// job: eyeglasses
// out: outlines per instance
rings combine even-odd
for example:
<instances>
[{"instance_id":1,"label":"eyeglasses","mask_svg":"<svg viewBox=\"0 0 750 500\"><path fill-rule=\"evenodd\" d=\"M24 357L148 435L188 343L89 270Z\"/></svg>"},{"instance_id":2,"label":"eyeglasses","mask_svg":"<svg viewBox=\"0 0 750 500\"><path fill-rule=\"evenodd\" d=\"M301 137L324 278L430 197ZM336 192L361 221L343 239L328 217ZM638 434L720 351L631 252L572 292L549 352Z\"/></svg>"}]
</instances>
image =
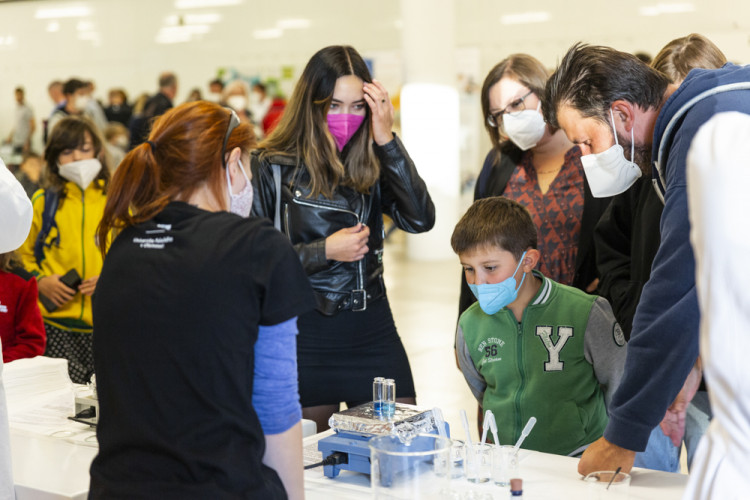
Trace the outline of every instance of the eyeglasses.
<instances>
[{"instance_id":1,"label":"eyeglasses","mask_svg":"<svg viewBox=\"0 0 750 500\"><path fill-rule=\"evenodd\" d=\"M488 114L487 118L487 122L491 127L496 128L502 123L502 115L507 114L513 116L525 110L525 99L534 92L531 90L521 97L513 101L500 111L493 114Z\"/></svg>"},{"instance_id":2,"label":"eyeglasses","mask_svg":"<svg viewBox=\"0 0 750 500\"><path fill-rule=\"evenodd\" d=\"M226 147L230 136L233 130L241 123L240 119L234 110L230 109L230 118L227 130L223 142L221 153L222 164L225 169L227 167L226 160Z\"/></svg>"}]
</instances>

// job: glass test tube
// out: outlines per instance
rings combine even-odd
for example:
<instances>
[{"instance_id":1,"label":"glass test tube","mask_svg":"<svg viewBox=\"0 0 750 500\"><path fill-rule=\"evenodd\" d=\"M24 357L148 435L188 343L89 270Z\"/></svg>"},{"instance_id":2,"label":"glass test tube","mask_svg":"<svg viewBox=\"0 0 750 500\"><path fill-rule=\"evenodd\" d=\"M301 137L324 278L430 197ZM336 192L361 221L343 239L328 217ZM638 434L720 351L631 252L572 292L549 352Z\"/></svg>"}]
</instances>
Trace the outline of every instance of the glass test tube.
<instances>
[{"instance_id":1,"label":"glass test tube","mask_svg":"<svg viewBox=\"0 0 750 500\"><path fill-rule=\"evenodd\" d=\"M393 415L395 412L396 386L394 379L385 379L385 402L383 410L387 415Z\"/></svg>"},{"instance_id":2,"label":"glass test tube","mask_svg":"<svg viewBox=\"0 0 750 500\"><path fill-rule=\"evenodd\" d=\"M375 412L382 412L385 398L385 377L375 377L373 383L373 407Z\"/></svg>"}]
</instances>

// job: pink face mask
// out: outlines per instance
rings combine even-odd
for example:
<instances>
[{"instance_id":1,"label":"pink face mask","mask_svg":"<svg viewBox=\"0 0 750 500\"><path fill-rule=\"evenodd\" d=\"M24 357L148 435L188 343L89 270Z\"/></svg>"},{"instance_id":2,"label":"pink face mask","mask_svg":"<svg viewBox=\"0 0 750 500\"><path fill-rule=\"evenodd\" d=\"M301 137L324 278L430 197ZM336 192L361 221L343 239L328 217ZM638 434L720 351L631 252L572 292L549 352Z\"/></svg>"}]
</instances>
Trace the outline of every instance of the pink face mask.
<instances>
[{"instance_id":1,"label":"pink face mask","mask_svg":"<svg viewBox=\"0 0 750 500\"><path fill-rule=\"evenodd\" d=\"M342 114L327 114L327 121L329 129L336 142L339 151L341 151L351 138L357 132L365 117L361 115L357 115L341 113Z\"/></svg>"}]
</instances>

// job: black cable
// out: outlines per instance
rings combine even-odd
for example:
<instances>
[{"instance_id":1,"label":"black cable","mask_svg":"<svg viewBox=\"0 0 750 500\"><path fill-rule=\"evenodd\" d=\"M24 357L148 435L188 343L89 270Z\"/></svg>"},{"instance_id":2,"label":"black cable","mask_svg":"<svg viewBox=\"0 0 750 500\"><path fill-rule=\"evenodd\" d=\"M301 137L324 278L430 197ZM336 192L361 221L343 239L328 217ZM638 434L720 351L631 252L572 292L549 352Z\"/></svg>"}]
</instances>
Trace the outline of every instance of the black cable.
<instances>
[{"instance_id":1,"label":"black cable","mask_svg":"<svg viewBox=\"0 0 750 500\"><path fill-rule=\"evenodd\" d=\"M330 455L320 462L304 466L305 470L314 468L322 466L330 466L344 464L348 464L348 454L341 452L335 452Z\"/></svg>"}]
</instances>

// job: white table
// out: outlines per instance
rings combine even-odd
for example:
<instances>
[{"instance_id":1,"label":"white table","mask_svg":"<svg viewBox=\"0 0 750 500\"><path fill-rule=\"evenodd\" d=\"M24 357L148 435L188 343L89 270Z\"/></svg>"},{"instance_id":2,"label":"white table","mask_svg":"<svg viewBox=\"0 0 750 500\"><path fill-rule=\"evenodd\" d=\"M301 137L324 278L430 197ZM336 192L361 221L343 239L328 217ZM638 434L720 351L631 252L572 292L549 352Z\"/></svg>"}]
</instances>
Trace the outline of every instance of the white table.
<instances>
[{"instance_id":1,"label":"white table","mask_svg":"<svg viewBox=\"0 0 750 500\"><path fill-rule=\"evenodd\" d=\"M81 424L76 435L57 438L35 435L16 429L11 429L14 480L16 484L17 500L84 500L88 495L90 465L97 452L97 448L81 442L91 431L85 426ZM525 450L521 450L520 475L524 481L524 494L525 498L562 500L587 498L588 491L577 472L578 459ZM325 478L322 467L305 471L305 490L307 500L351 500L371 498L369 475L343 470L336 479ZM689 476L635 468L628 498L635 499L680 500ZM452 480L451 487L459 491L475 490L492 494L493 498L504 499L508 497L508 490L497 487L490 483L479 485L470 484L463 479ZM304 443L307 450L316 449L317 442L322 436L331 435L328 431L305 438Z\"/></svg>"},{"instance_id":2,"label":"white table","mask_svg":"<svg viewBox=\"0 0 750 500\"><path fill-rule=\"evenodd\" d=\"M89 468L98 451L97 447L74 442L71 438L62 437L58 438L34 435L11 428L10 433L14 480L17 500L85 500L88 494L89 484ZM93 434L86 425L80 424L79 439Z\"/></svg>"},{"instance_id":3,"label":"white table","mask_svg":"<svg viewBox=\"0 0 750 500\"><path fill-rule=\"evenodd\" d=\"M577 471L578 459L521 449L519 470L523 483L524 498L531 498L537 500L579 500L589 497L590 490ZM371 499L369 475L342 470L334 480L323 475L323 468L319 467L305 471L305 484L306 500ZM688 475L662 472L638 468L633 468L629 499L634 500L680 500L688 481ZM473 491L490 493L494 499L509 499L509 490L490 483L478 485L469 483L464 479L451 480L451 488L457 491ZM319 439L331 434L331 430L306 438L304 442L307 452L316 447Z\"/></svg>"}]
</instances>

